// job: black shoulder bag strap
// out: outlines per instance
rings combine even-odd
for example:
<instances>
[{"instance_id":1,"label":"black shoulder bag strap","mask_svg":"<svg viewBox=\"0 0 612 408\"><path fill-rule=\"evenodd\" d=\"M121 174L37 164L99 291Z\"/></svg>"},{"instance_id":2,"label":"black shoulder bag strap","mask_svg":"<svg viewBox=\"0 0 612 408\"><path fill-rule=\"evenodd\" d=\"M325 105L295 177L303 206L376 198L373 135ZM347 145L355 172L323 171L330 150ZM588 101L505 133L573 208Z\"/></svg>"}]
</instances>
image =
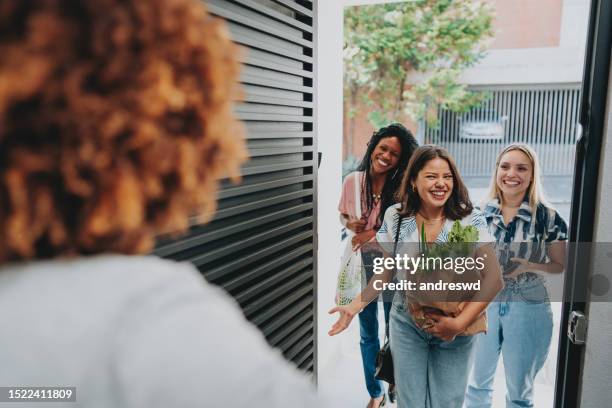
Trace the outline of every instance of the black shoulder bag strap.
<instances>
[{"instance_id":1,"label":"black shoulder bag strap","mask_svg":"<svg viewBox=\"0 0 612 408\"><path fill-rule=\"evenodd\" d=\"M400 230L403 218L403 216L399 215L398 220L398 221L395 233L394 243L393 256L397 255L397 250L399 239ZM389 335L389 324L388 320L385 320L385 332L386 338L388 341ZM383 296L383 303L384 301L384 294Z\"/></svg>"},{"instance_id":2,"label":"black shoulder bag strap","mask_svg":"<svg viewBox=\"0 0 612 408\"><path fill-rule=\"evenodd\" d=\"M403 220L403 216L399 215L398 222L396 229L394 241L394 246L393 255L395 256L397 253L397 248L399 239L399 235L402 221Z\"/></svg>"}]
</instances>

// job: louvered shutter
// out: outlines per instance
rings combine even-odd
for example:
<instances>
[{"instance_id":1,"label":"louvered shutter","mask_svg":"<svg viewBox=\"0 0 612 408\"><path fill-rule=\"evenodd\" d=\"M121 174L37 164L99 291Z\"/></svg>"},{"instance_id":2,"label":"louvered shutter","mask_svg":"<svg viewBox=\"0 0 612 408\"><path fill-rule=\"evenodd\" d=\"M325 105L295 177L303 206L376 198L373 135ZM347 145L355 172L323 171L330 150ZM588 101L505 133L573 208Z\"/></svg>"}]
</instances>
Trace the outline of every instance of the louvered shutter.
<instances>
[{"instance_id":1,"label":"louvered shutter","mask_svg":"<svg viewBox=\"0 0 612 408\"><path fill-rule=\"evenodd\" d=\"M309 1L275 0L211 0L206 2L211 13L227 20L234 41L249 50L243 57L242 81L245 92L245 102L237 106L237 113L246 125L250 160L242 168L243 179L239 186L223 180L216 217L209 224L192 226L188 235L176 240L159 242L154 253L164 257L193 262L209 281L222 287L238 300L247 318L260 328L270 344L281 349L285 357L304 370L313 372L315 361L315 248L316 242L315 209L316 163L315 159L316 140L313 130L313 3Z\"/></svg>"}]
</instances>

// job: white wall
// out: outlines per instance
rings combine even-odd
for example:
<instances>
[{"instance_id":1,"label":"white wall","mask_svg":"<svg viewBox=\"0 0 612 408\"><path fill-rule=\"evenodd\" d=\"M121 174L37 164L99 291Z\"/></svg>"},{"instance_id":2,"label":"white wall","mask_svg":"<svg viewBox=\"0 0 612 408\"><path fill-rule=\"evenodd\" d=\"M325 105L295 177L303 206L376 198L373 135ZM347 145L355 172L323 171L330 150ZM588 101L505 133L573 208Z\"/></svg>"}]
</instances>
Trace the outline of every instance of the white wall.
<instances>
[{"instance_id":1,"label":"white wall","mask_svg":"<svg viewBox=\"0 0 612 408\"><path fill-rule=\"evenodd\" d=\"M342 81L343 75L342 54L343 14L344 6L352 5L382 3L387 1L341 0L318 0L317 5L317 56L316 80L317 98L316 127L318 139L318 151L324 153L318 175L318 274L317 278L318 302L317 308L318 316L318 384L325 384L325 368L332 364L339 351L342 341L338 338L329 338L327 332L335 320L335 316L328 315L328 310L333 306L337 273L342 249L340 238L341 226L339 222L337 206L339 201L341 188L342 132L343 107L342 102Z\"/></svg>"},{"instance_id":2,"label":"white wall","mask_svg":"<svg viewBox=\"0 0 612 408\"><path fill-rule=\"evenodd\" d=\"M333 355L334 341L326 335L332 321L326 313L332 305L335 287L335 276L339 261L340 247L340 225L338 221L337 205L339 200L341 187L342 133L342 22L342 8L337 1L321 0L317 2L317 29L316 80L317 98L316 124L318 151L323 154L318 176L318 195L317 200L318 222L318 273L317 277L318 341L317 345L318 357L318 384L325 384L324 369Z\"/></svg>"}]
</instances>

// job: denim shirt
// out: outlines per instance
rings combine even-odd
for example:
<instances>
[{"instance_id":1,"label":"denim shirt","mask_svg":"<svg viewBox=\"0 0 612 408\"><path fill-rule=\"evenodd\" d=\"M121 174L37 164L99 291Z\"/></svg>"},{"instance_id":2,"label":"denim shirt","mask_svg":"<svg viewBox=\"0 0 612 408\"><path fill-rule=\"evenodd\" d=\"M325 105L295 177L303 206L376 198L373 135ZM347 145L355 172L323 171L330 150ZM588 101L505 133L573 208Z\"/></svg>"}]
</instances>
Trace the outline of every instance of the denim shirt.
<instances>
[{"instance_id":1,"label":"denim shirt","mask_svg":"<svg viewBox=\"0 0 612 408\"><path fill-rule=\"evenodd\" d=\"M509 274L519 265L509 259L514 258L525 259L533 263L544 263L548 262L547 249L550 243L567 240L567 224L559 214L552 208L548 207L541 203L538 204L534 215L527 199L523 201L519 208L517 215L506 225L504 221L499 200L493 199L487 203L483 211L491 233L495 239L498 257L504 276ZM540 280L540 276L534 273L528 272L518 276L518 281ZM506 279L506 285L513 284Z\"/></svg>"}]
</instances>

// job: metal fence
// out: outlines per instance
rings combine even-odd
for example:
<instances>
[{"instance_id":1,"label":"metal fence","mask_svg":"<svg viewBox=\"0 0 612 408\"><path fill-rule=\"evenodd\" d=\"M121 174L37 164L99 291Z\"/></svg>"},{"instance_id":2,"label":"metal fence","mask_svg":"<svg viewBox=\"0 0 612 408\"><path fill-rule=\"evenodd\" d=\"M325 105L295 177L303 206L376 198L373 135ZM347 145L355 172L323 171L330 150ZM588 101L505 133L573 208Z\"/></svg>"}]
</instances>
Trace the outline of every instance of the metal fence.
<instances>
[{"instance_id":1,"label":"metal fence","mask_svg":"<svg viewBox=\"0 0 612 408\"><path fill-rule=\"evenodd\" d=\"M574 164L576 125L578 117L580 89L578 85L552 88L537 87L529 89L507 88L481 88L477 91L486 92L489 97L480 107L469 112L461 114L443 109L439 110L440 127L436 128L426 127L424 133L425 143L435 143L445 146L453 156L464 176L489 176L495 164L496 155L505 145L515 142L529 143L536 151L540 159L543 174L568 176L573 173Z\"/></svg>"}]
</instances>

